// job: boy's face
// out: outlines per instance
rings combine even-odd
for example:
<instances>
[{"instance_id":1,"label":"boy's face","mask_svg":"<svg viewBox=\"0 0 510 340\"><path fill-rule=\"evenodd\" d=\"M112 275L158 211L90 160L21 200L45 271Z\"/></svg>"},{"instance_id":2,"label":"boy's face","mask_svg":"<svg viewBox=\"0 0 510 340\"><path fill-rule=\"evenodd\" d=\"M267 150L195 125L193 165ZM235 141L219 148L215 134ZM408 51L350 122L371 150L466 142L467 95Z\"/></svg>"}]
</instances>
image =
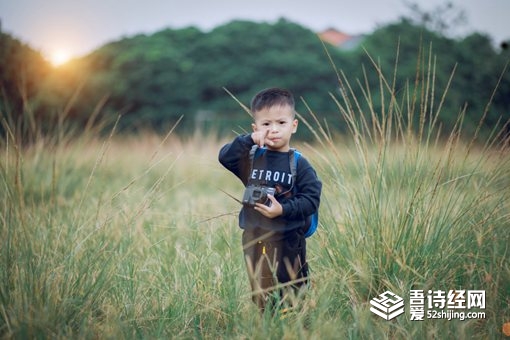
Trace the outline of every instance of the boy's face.
<instances>
[{"instance_id":1,"label":"boy's face","mask_svg":"<svg viewBox=\"0 0 510 340\"><path fill-rule=\"evenodd\" d=\"M253 113L255 122L251 125L254 131L267 131L267 139L273 142L273 145L265 145L269 150L285 152L290 149L290 141L292 134L296 132L298 124L298 122L291 107L287 105L283 105L281 106L272 106Z\"/></svg>"}]
</instances>

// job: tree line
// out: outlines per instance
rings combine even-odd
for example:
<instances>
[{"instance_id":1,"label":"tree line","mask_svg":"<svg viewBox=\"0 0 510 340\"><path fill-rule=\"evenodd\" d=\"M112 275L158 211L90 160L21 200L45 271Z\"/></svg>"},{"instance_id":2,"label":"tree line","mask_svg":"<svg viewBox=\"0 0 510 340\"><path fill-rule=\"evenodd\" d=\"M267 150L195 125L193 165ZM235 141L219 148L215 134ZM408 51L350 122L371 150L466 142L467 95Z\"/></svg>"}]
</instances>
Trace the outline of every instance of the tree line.
<instances>
[{"instance_id":1,"label":"tree line","mask_svg":"<svg viewBox=\"0 0 510 340\"><path fill-rule=\"evenodd\" d=\"M182 117L177 129L177 133L186 134L199 129L221 133L248 127L251 119L236 100L248 105L252 96L262 88L273 86L287 87L296 95L298 112L306 113L310 108L334 132L345 133L345 124L340 124L338 103L345 94L347 79L350 96L356 99L360 112L372 111L382 115L385 98L380 93L382 75L389 81L398 101L409 95L420 95L427 81L433 84L433 92L427 100L441 110L438 120L446 131L454 127L460 112L465 112L464 131L469 134L475 131L481 118L485 117L481 129L486 135L510 118L510 72L505 67L509 60L509 52L494 45L489 36L477 33L455 39L405 18L367 34L356 49L346 50L322 43L315 32L283 18L274 23L259 23L247 21L233 21L207 32L191 27L176 29L167 28L149 35L141 34L109 43L83 57L74 60L58 68L51 67L40 54L8 34L0 32L0 84L2 91L0 107L3 117L27 135L49 132L55 124L69 124L81 128L101 121L107 129L121 113L118 128L125 132L149 129L165 132ZM300 136L309 137L303 130ZM5 122L1 127L5 135Z\"/></svg>"}]
</instances>

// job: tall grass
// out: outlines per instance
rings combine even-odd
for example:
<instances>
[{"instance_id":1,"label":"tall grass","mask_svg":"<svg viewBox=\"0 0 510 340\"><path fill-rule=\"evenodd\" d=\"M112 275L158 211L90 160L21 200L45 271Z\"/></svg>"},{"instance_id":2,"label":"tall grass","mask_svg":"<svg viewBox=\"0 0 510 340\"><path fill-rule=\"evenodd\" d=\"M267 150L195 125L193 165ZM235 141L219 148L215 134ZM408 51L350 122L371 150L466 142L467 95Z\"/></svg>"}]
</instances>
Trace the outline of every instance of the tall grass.
<instances>
[{"instance_id":1,"label":"tall grass","mask_svg":"<svg viewBox=\"0 0 510 340\"><path fill-rule=\"evenodd\" d=\"M372 90L363 80L356 85L365 88L365 98L353 98L349 79L338 71L341 96L331 95L338 105L338 121L327 124L347 124L350 137L333 137L311 108L300 120L316 134L317 142L299 146L316 167L324 184L319 231L307 242L312 273L312 288L303 299L300 309L285 318L260 315L252 302L244 266L236 215L240 206L224 192L237 196L242 193L242 185L218 165L216 157L222 142L198 135L181 140L170 132L166 137L149 134L118 137L114 131L104 138L90 132L71 138L62 130L53 138L39 138L29 146L21 141L15 125L3 120L8 133L0 146L1 245L0 252L0 337L5 338L306 338L500 338L502 325L510 320L509 210L510 156L497 131L486 141L461 139L462 111L456 131L442 132L437 122L442 102L434 102L433 58L428 58L423 69L418 68L417 81L399 92L376 63L366 72L379 72L381 87ZM466 321L427 320L420 322L409 320L409 312L389 322L369 312L369 300L388 289L405 298L410 290L485 289L487 296L486 318ZM380 110L370 106L372 96L381 96L385 103ZM447 98L447 88L440 97Z\"/></svg>"},{"instance_id":2,"label":"tall grass","mask_svg":"<svg viewBox=\"0 0 510 340\"><path fill-rule=\"evenodd\" d=\"M345 336L383 338L443 337L448 338L485 337L499 338L502 324L509 319L510 285L509 247L510 197L510 172L509 141L502 136L502 126L496 127L488 141L478 141L476 135L462 139L462 122L465 111L460 112L454 131L443 133L437 126L443 100L448 96L446 87L439 103L434 103L434 75L433 59L430 53L423 70L418 68L415 86L408 84L398 98L395 86L373 60L373 67L380 77L380 89L377 95L388 105L376 113L371 104L372 92L366 85L364 99L355 98L349 81L345 75L337 72L342 94L341 99L333 95L342 118L352 135L341 147L311 109L308 121L301 117L316 136L320 146L313 147L326 184L322 209L323 231L320 240L318 276L327 278L328 291L337 291L345 298L337 300L339 310L351 306L343 318L351 321L351 327ZM392 322L378 322L368 312L369 299L387 290L407 296L410 289L435 290L483 289L487 292L487 319L458 322L431 320L410 323L409 317ZM482 112L480 126L485 116Z\"/></svg>"}]
</instances>

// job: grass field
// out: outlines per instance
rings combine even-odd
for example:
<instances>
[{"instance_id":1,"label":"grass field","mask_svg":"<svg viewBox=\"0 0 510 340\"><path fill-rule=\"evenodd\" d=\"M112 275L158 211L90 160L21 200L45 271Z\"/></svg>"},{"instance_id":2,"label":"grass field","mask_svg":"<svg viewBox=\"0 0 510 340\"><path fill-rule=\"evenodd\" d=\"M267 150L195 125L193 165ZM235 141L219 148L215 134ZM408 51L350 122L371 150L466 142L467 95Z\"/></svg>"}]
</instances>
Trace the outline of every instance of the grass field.
<instances>
[{"instance_id":1,"label":"grass field","mask_svg":"<svg viewBox=\"0 0 510 340\"><path fill-rule=\"evenodd\" d=\"M239 205L222 191L241 196L242 186L216 162L221 141L199 137L185 141L148 134L130 137L92 138L85 136L61 145L42 140L26 149L4 140L1 156L1 240L0 334L5 338L347 338L500 338L503 324L510 321L509 206L510 163L507 149L468 149L465 143L453 141L434 144L381 142L378 146L324 138L324 144L298 146L315 165L324 184L320 230L308 242L313 285L298 311L284 319L260 316L251 302L236 216ZM486 290L486 319L409 321L409 312L389 322L369 312L369 300L388 289L408 300L409 289L436 290Z\"/></svg>"},{"instance_id":2,"label":"grass field","mask_svg":"<svg viewBox=\"0 0 510 340\"><path fill-rule=\"evenodd\" d=\"M510 321L510 152L497 133L485 141L460 139L460 129L439 135L439 128L423 123L427 104L423 102L418 127L405 123L414 100L398 105L390 98L384 115L367 122L358 113L356 102L340 102L338 123L347 125L351 136L333 137L312 113L301 119L300 129L311 128L317 137L313 143L296 145L314 165L323 183L319 230L308 242L308 258L311 268L312 286L297 309L285 318L260 315L251 300L247 275L244 267L237 216L240 205L225 193L240 198L243 186L216 161L219 148L235 134L221 140L197 135L184 140L170 134L166 137L149 133L129 136L112 135L99 137L91 133L55 134L28 145L21 143L14 125L2 122L9 132L1 141L0 160L0 338L103 339L161 338L340 339L501 339ZM471 309L485 312L485 317L465 320L429 319L413 322L408 304L410 290L485 290L486 309ZM405 314L388 321L371 313L369 301L389 289L406 301Z\"/></svg>"}]
</instances>

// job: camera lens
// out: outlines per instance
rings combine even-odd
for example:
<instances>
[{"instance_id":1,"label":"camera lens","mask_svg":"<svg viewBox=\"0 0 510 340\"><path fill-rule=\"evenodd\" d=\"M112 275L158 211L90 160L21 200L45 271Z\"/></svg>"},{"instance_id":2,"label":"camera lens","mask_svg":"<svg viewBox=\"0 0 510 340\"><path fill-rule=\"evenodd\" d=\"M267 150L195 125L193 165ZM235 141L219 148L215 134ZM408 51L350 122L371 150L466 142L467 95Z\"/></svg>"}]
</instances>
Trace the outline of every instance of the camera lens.
<instances>
[{"instance_id":1,"label":"camera lens","mask_svg":"<svg viewBox=\"0 0 510 340\"><path fill-rule=\"evenodd\" d=\"M252 197L254 201L259 203L263 203L265 202L267 197L265 191L261 189L255 189L252 194Z\"/></svg>"}]
</instances>

